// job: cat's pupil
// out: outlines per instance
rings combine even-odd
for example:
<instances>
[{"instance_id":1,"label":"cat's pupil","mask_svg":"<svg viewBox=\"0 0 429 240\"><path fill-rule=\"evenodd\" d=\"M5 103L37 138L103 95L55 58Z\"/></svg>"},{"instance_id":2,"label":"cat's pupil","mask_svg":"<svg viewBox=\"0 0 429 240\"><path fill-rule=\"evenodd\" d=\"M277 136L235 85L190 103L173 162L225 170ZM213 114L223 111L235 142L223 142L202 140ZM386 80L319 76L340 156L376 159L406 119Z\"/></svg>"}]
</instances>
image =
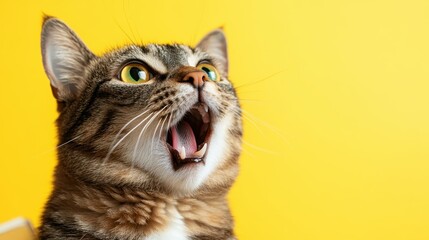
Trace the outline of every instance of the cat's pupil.
<instances>
[{"instance_id":1,"label":"cat's pupil","mask_svg":"<svg viewBox=\"0 0 429 240\"><path fill-rule=\"evenodd\" d=\"M133 80L138 81L142 79L146 79L146 75L145 71L143 71L136 67L132 67L130 70L130 75Z\"/></svg>"},{"instance_id":2,"label":"cat's pupil","mask_svg":"<svg viewBox=\"0 0 429 240\"><path fill-rule=\"evenodd\" d=\"M207 67L203 67L202 70L206 72L209 78L214 81L216 78L216 73L208 68Z\"/></svg>"}]
</instances>

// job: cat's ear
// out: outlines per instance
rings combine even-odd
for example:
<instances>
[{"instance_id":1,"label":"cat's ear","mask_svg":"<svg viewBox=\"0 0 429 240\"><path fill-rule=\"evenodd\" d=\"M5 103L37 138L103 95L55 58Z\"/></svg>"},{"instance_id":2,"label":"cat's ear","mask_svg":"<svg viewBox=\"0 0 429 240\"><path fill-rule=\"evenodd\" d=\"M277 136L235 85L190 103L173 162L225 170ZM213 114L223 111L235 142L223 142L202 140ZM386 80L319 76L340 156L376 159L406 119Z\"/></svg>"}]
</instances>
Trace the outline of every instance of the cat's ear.
<instances>
[{"instance_id":1,"label":"cat's ear","mask_svg":"<svg viewBox=\"0 0 429 240\"><path fill-rule=\"evenodd\" d=\"M225 35L222 29L217 29L207 34L197 45L196 48L208 53L212 57L213 57L218 65L219 71L220 70L226 74L228 74L228 63L227 44Z\"/></svg>"},{"instance_id":2,"label":"cat's ear","mask_svg":"<svg viewBox=\"0 0 429 240\"><path fill-rule=\"evenodd\" d=\"M57 100L61 102L72 100L78 95L84 86L85 83L83 77L85 67L95 56L69 27L61 21L55 18L45 17L43 24L41 38L41 45L43 62L45 71L50 81L53 93Z\"/></svg>"}]
</instances>

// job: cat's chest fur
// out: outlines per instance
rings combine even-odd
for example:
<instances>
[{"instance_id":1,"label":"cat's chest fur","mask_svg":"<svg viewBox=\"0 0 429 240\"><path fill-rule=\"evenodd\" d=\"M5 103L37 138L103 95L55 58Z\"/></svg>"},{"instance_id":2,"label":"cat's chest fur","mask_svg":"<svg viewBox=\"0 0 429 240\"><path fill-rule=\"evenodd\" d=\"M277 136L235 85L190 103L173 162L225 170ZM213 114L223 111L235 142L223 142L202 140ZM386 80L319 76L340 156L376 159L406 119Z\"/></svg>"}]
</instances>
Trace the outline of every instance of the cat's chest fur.
<instances>
[{"instance_id":1,"label":"cat's chest fur","mask_svg":"<svg viewBox=\"0 0 429 240\"><path fill-rule=\"evenodd\" d=\"M172 239L181 240L187 240L189 239L186 227L184 221L183 216L179 213L175 207L171 210L170 214L168 224L164 229L143 238L145 240L168 240Z\"/></svg>"},{"instance_id":2,"label":"cat's chest fur","mask_svg":"<svg viewBox=\"0 0 429 240\"><path fill-rule=\"evenodd\" d=\"M55 236L66 236L72 239L114 239L165 240L170 239L181 240L200 239L209 236L218 236L212 239L229 239L232 235L231 227L232 219L224 197L208 197L203 194L189 198L176 198L162 194L155 194L124 187L116 188L112 187L104 188L86 186L79 182L73 182L64 177L60 177L61 183L66 184L71 188L57 190L55 196L50 201L47 209L49 213L45 219L45 226L49 226L44 233L52 234L50 226L55 227ZM53 239L43 235L43 239ZM62 176L67 175L60 172Z\"/></svg>"}]
</instances>

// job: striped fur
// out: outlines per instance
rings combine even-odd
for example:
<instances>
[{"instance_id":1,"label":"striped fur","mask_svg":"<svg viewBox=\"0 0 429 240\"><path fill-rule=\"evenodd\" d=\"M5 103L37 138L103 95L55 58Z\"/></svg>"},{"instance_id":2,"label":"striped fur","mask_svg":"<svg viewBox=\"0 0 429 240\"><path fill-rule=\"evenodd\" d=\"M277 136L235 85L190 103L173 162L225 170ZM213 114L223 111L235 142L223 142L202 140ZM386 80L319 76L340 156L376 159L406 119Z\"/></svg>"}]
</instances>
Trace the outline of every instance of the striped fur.
<instances>
[{"instance_id":1,"label":"striped fur","mask_svg":"<svg viewBox=\"0 0 429 240\"><path fill-rule=\"evenodd\" d=\"M238 160L241 149L242 127L240 105L231 82L227 79L228 65L224 35L218 30L211 33L194 48L183 45L131 45L97 56L91 53L72 30L56 18L46 18L42 29L42 52L45 68L58 104L59 116L57 120L59 141L58 162L55 173L54 189L46 205L40 229L40 239L164 239L175 235L174 239L234 239L233 222L228 206L226 196L238 173ZM202 96L209 107L213 131L204 164L175 171L168 150L165 145L166 131L180 120ZM222 80L218 82L207 82L199 93L190 84L180 83L180 77L202 60L210 62L219 70ZM127 84L118 80L118 71L125 62L135 59L145 62L156 74L148 83L137 85Z\"/></svg>"}]
</instances>

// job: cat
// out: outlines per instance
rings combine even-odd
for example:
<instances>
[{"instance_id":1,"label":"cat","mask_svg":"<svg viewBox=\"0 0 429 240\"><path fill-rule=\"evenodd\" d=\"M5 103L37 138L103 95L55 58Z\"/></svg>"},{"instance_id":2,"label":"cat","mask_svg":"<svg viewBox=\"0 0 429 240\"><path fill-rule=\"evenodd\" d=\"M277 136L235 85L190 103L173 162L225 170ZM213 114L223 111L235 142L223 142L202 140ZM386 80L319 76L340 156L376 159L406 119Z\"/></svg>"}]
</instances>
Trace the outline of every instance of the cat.
<instances>
[{"instance_id":1,"label":"cat","mask_svg":"<svg viewBox=\"0 0 429 240\"><path fill-rule=\"evenodd\" d=\"M98 56L91 52L75 33L62 21L53 17L45 17L42 28L41 41L43 65L56 100L59 116L56 122L58 130L58 163L55 170L53 190L45 207L39 232L40 239L140 239L153 240L236 239L233 227L233 220L227 201L227 194L239 172L238 160L241 152L243 131L240 105L234 87L228 79L228 60L226 37L221 29L210 32L194 48L186 45L168 44L128 45Z\"/></svg>"}]
</instances>

